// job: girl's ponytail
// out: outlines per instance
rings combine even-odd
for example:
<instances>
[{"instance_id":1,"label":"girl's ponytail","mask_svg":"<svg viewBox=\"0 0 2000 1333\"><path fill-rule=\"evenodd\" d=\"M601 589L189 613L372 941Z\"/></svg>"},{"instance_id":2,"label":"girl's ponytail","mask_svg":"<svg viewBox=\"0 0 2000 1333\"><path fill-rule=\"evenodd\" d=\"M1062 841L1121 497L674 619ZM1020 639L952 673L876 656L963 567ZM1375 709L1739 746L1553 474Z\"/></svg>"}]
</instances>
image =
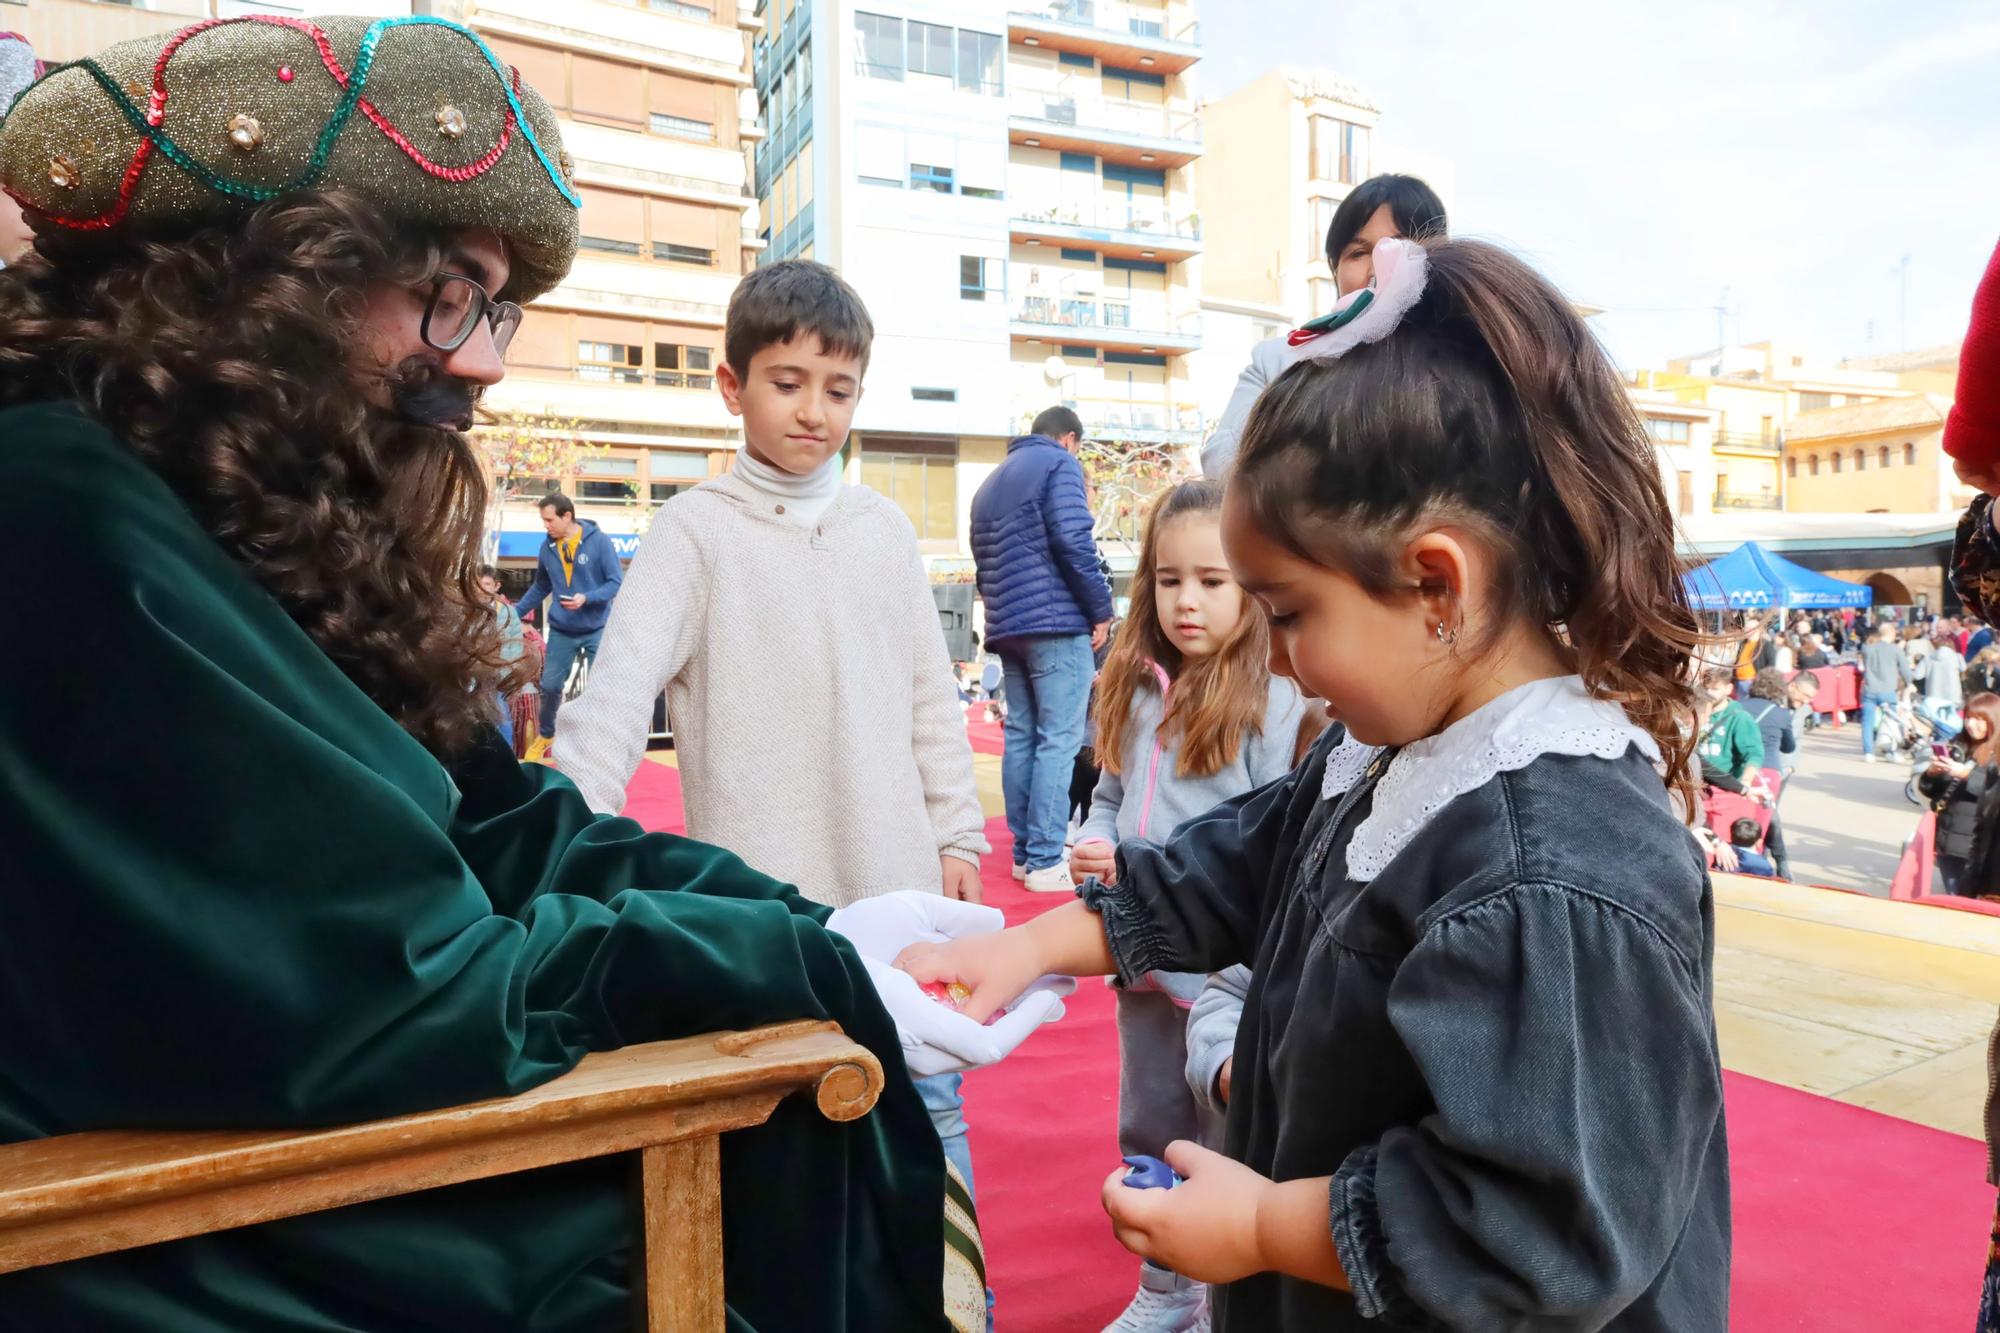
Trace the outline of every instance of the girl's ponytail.
<instances>
[{"instance_id":1,"label":"girl's ponytail","mask_svg":"<svg viewBox=\"0 0 2000 1333\"><path fill-rule=\"evenodd\" d=\"M1477 526L1505 557L1495 623L1523 614L1546 626L1573 655L1575 668L1593 695L1619 702L1667 757L1667 782L1693 808L1687 700L1694 654L1704 640L1680 582L1672 515L1653 448L1604 351L1560 292L1520 261L1492 245L1462 240L1427 241L1428 278L1422 297L1392 335L1327 361L1302 361L1266 391L1246 428L1236 476L1265 530L1306 558L1346 570L1373 593L1388 595L1393 554L1418 524L1456 522Z\"/></svg>"}]
</instances>

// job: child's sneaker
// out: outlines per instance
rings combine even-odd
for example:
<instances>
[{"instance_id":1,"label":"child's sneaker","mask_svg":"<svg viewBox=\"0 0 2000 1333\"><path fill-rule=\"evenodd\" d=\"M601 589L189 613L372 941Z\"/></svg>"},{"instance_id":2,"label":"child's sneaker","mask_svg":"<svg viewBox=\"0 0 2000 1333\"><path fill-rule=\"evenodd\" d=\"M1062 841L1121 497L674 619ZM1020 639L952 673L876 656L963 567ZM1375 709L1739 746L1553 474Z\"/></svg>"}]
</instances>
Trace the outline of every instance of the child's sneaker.
<instances>
[{"instance_id":1,"label":"child's sneaker","mask_svg":"<svg viewBox=\"0 0 2000 1333\"><path fill-rule=\"evenodd\" d=\"M1142 1265L1138 1291L1123 1313L1104 1329L1102 1333L1205 1333L1210 1325L1206 1286L1149 1264Z\"/></svg>"},{"instance_id":2,"label":"child's sneaker","mask_svg":"<svg viewBox=\"0 0 2000 1333\"><path fill-rule=\"evenodd\" d=\"M1050 866L1026 872L1023 882L1025 888L1032 892L1075 894L1076 886L1072 879L1066 862L1059 862Z\"/></svg>"}]
</instances>

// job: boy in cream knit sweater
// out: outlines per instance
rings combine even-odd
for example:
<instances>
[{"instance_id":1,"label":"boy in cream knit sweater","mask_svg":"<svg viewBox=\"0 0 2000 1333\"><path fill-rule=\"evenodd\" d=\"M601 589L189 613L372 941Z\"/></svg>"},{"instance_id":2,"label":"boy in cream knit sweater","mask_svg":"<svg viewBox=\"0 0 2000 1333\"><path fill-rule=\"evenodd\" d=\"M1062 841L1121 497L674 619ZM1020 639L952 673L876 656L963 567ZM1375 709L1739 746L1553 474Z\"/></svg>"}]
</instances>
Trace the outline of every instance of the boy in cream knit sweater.
<instances>
[{"instance_id":1,"label":"boy in cream knit sweater","mask_svg":"<svg viewBox=\"0 0 2000 1333\"><path fill-rule=\"evenodd\" d=\"M911 523L893 502L865 487L842 484L840 455L860 393L874 329L860 297L829 268L807 260L762 267L740 283L730 303L718 386L731 412L744 418L744 444L731 471L663 504L625 578L584 695L568 707L555 759L596 811L616 814L642 756L654 699L665 690L682 772L688 836L734 851L755 867L834 907L902 889L926 889L977 902L985 823L951 664ZM972 1180L955 1074L917 1080L956 1166Z\"/></svg>"}]
</instances>

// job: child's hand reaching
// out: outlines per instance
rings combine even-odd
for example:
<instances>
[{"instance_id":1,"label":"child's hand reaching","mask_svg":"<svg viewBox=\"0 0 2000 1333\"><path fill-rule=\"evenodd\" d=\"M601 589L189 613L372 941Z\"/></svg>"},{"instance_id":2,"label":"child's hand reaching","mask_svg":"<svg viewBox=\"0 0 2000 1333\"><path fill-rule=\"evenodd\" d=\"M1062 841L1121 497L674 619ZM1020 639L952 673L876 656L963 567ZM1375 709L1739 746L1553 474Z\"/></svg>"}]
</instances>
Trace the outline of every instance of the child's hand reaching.
<instances>
[{"instance_id":1,"label":"child's hand reaching","mask_svg":"<svg viewBox=\"0 0 2000 1333\"><path fill-rule=\"evenodd\" d=\"M1206 1282L1232 1282L1270 1269L1259 1249L1258 1216L1260 1203L1273 1188L1273 1182L1240 1163L1188 1141L1175 1141L1165 1149L1165 1159L1184 1180L1171 1189L1137 1189L1123 1184L1127 1168L1121 1165L1105 1182L1101 1198L1118 1242L1130 1251L1185 1276Z\"/></svg>"},{"instance_id":2,"label":"child's hand reaching","mask_svg":"<svg viewBox=\"0 0 2000 1333\"><path fill-rule=\"evenodd\" d=\"M1045 971L1023 929L1012 929L993 934L908 946L896 958L893 965L913 976L919 984L958 982L970 991L959 1011L979 1024L1021 995Z\"/></svg>"},{"instance_id":3,"label":"child's hand reaching","mask_svg":"<svg viewBox=\"0 0 2000 1333\"><path fill-rule=\"evenodd\" d=\"M978 868L967 861L951 854L942 854L940 858L942 873L942 885L944 896L957 901L980 904L983 900Z\"/></svg>"},{"instance_id":4,"label":"child's hand reaching","mask_svg":"<svg viewBox=\"0 0 2000 1333\"><path fill-rule=\"evenodd\" d=\"M1116 867L1115 845L1105 840L1094 838L1078 842L1071 850L1069 866L1073 881L1080 885L1092 875L1105 884L1115 883Z\"/></svg>"}]
</instances>

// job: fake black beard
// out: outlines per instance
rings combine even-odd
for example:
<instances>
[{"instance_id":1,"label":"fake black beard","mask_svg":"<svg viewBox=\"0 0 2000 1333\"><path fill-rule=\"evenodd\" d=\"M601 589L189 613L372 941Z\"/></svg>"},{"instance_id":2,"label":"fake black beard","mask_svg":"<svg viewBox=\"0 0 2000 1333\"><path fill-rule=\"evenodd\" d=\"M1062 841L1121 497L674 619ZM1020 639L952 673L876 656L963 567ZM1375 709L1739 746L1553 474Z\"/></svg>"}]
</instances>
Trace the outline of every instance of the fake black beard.
<instances>
[{"instance_id":1,"label":"fake black beard","mask_svg":"<svg viewBox=\"0 0 2000 1333\"><path fill-rule=\"evenodd\" d=\"M472 429L473 410L480 393L480 387L446 373L437 357L423 354L406 357L389 381L392 414L410 424L463 432Z\"/></svg>"}]
</instances>

